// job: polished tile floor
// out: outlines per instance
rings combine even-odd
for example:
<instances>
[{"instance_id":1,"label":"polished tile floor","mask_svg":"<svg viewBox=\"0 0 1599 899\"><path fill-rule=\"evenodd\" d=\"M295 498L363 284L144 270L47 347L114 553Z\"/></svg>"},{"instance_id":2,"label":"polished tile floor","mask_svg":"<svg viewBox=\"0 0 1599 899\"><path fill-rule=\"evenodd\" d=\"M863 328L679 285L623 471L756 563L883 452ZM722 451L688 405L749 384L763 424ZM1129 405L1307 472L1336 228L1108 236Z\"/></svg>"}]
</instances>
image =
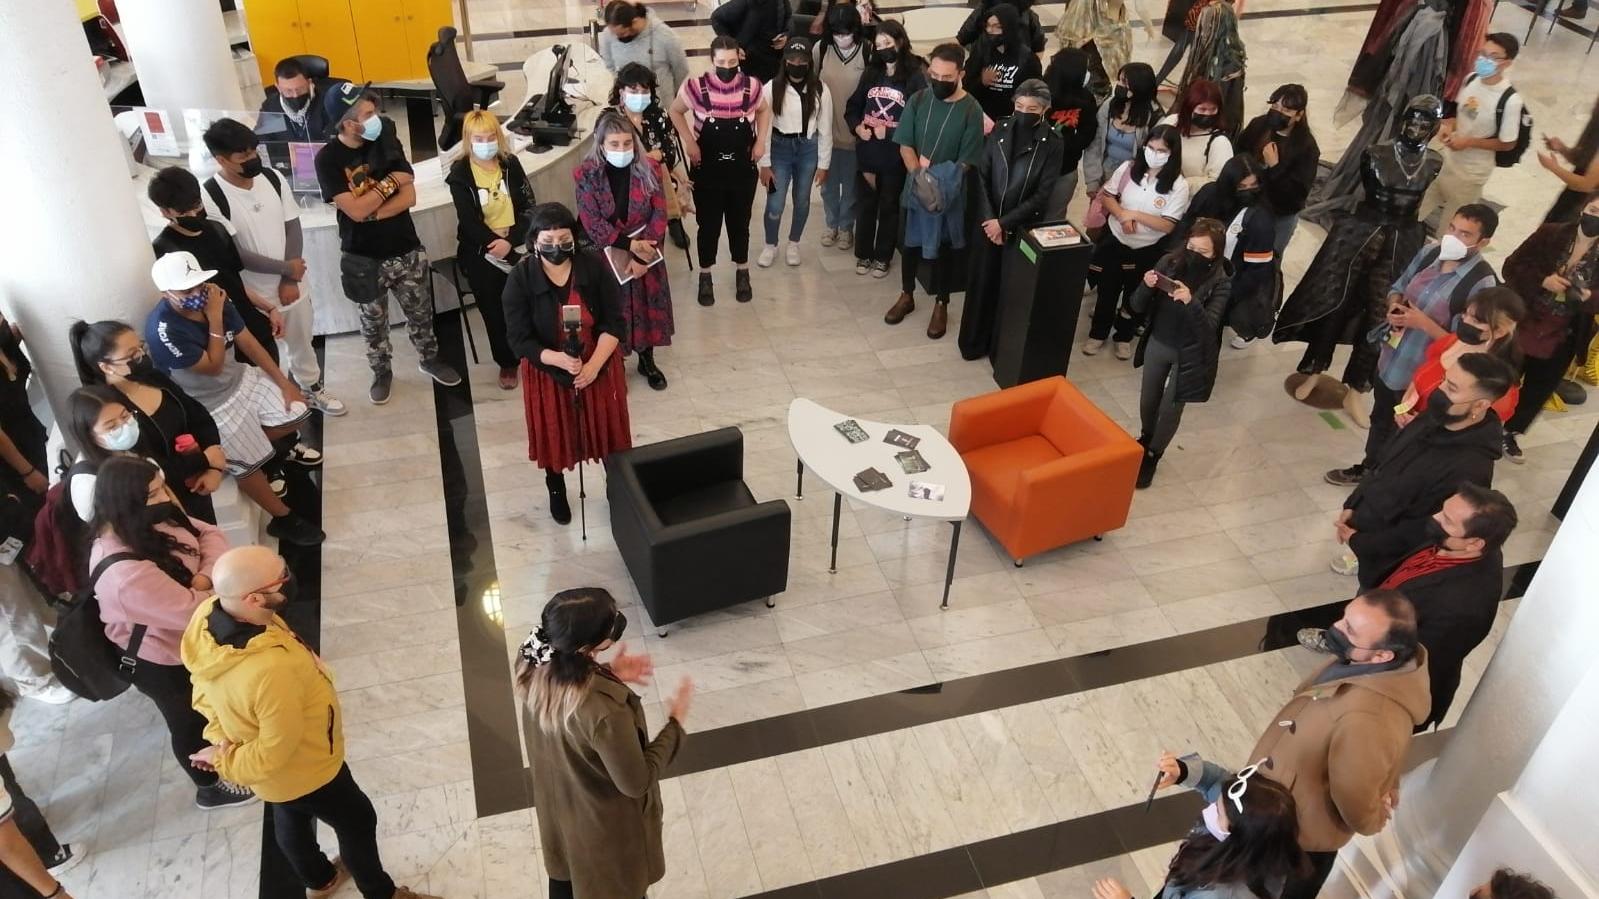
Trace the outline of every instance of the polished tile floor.
<instances>
[{"instance_id":1,"label":"polished tile floor","mask_svg":"<svg viewBox=\"0 0 1599 899\"><path fill-rule=\"evenodd\" d=\"M801 267L756 271L754 304L723 302L708 310L695 305L680 255L670 260L679 297L675 343L658 356L673 385L657 394L629 374L635 443L735 425L745 431L747 479L759 499L788 497L795 516L790 585L772 611L757 603L682 623L666 639L656 637L610 539L601 470L587 469L589 540L549 520L540 474L526 461L520 394L497 391L491 367L473 367L470 413L445 415L396 334L398 386L389 406L368 407L359 341L328 340L329 379L353 412L326 424L320 643L342 689L351 767L377 803L384 859L398 880L456 899L544 895L533 810L486 793L473 765L495 739L515 755L515 737L481 722L517 720L504 685L486 693L468 673L510 656L552 590L582 584L606 585L628 608L631 641L653 654L663 689L687 674L699 684L689 729L709 731L1107 650L1280 615L1347 597L1353 582L1329 572L1330 520L1344 493L1321 482L1321 471L1357 459L1365 432L1294 403L1281 388L1299 350L1262 344L1224 354L1214 400L1190 410L1153 488L1137 494L1128 526L1104 540L1045 553L1018 570L976 525L965 530L949 612L938 612L948 530L846 504L836 573L827 572L829 503L823 493L792 501L794 463L784 425L787 403L802 395L852 415L946 426L951 402L995 387L984 364L961 362L951 337L933 343L924 337L928 303L897 328L880 321L898 283L854 276L850 256L815 244L822 211L815 203ZM1234 764L1313 658L1297 649L1244 653L1212 664L988 709L697 771L665 781L668 876L650 895L667 899L756 895L893 862L911 866L940 852L1141 802L1150 762L1162 748L1195 749ZM196 812L152 706L132 694L112 703L19 707L12 763L62 837L88 850L89 860L64 878L79 899L292 896L263 867L261 810ZM1330 158L1353 131L1330 120L1341 82L1370 12L1326 12L1246 21L1253 110L1272 84L1293 80L1310 86L1313 124ZM1558 523L1546 512L1599 416L1593 405L1543 417L1525 441L1527 465L1501 465L1496 480L1523 512L1506 561L1536 561ZM1586 117L1595 67L1583 37L1540 29L1515 71L1543 129L1572 139ZM1157 888L1171 847L1158 845L968 893L1003 898L1083 895L1094 877L1113 872L1143 896ZM1540 218L1555 190L1532 159L1496 174L1486 194L1507 207L1492 257L1498 263ZM1109 415L1134 429L1139 375L1105 354L1071 359L1070 377ZM551 27L566 5L472 0L477 31ZM452 477L440 460L458 454L481 514L466 545L447 525ZM1304 226L1285 264L1292 283L1312 257L1320 230ZM1507 601L1491 641L1470 660L1456 715L1515 606ZM455 577L468 554L494 581L464 597ZM1504 3L1497 23L1522 32L1527 15ZM480 44L506 62L528 52L505 41ZM1137 58L1158 61L1166 45L1137 37ZM1255 0L1250 10L1304 8L1287 0ZM662 717L656 688L643 693L650 718Z\"/></svg>"}]
</instances>

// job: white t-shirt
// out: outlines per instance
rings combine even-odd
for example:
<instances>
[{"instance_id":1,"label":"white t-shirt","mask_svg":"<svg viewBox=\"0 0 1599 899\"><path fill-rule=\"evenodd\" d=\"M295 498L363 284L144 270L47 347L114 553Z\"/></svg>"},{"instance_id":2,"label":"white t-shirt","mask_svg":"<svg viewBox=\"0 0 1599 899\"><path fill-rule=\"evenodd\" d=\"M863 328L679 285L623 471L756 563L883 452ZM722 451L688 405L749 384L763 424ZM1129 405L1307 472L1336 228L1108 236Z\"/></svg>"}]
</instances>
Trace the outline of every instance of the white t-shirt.
<instances>
[{"instance_id":1,"label":"white t-shirt","mask_svg":"<svg viewBox=\"0 0 1599 899\"><path fill-rule=\"evenodd\" d=\"M1194 135L1181 137L1182 170L1191 192L1197 192L1199 188L1218 178L1224 165L1234 154L1230 139L1223 132L1203 132ZM1162 119L1158 124L1176 126L1177 114L1171 114Z\"/></svg>"},{"instance_id":2,"label":"white t-shirt","mask_svg":"<svg viewBox=\"0 0 1599 899\"><path fill-rule=\"evenodd\" d=\"M1457 112L1455 120L1455 133L1471 138L1494 138L1512 143L1518 138L1523 105L1519 90L1507 100L1502 120L1495 117L1502 94L1512 86L1508 78L1502 78L1497 85L1489 85L1477 78L1471 78L1460 90L1457 97ZM1474 180L1486 180L1495 167L1494 150L1473 148L1462 150L1446 150L1444 166L1455 174Z\"/></svg>"},{"instance_id":3,"label":"white t-shirt","mask_svg":"<svg viewBox=\"0 0 1599 899\"><path fill-rule=\"evenodd\" d=\"M1190 201L1190 192L1186 179L1179 177L1174 180L1169 192L1162 194L1157 191L1157 171L1149 169L1141 182L1130 181L1130 174L1124 175L1123 169L1130 169L1132 161L1123 163L1107 183L1111 188L1120 183L1125 176L1129 179L1117 196L1121 205L1128 210L1158 215L1176 222L1184 217ZM1140 223L1132 233L1126 233L1117 220L1112 219L1106 223L1109 232L1127 248L1138 249L1152 246L1167 234Z\"/></svg>"},{"instance_id":4,"label":"white t-shirt","mask_svg":"<svg viewBox=\"0 0 1599 899\"><path fill-rule=\"evenodd\" d=\"M783 108L780 113L774 110L771 118L770 131L788 134L799 134L805 128L803 137L817 139L817 170L829 170L833 144L832 126L833 120L833 104L830 90L824 84L819 94L820 102L813 111L808 126L803 124L803 104L799 93L785 81L782 85L773 84L772 90L784 90ZM767 140L765 152L759 163L760 167L771 167L771 140Z\"/></svg>"},{"instance_id":5,"label":"white t-shirt","mask_svg":"<svg viewBox=\"0 0 1599 899\"><path fill-rule=\"evenodd\" d=\"M300 211L285 179L279 175L279 189L274 189L265 174L254 178L250 190L238 188L219 176L215 179L229 203L229 216L224 218L207 190L202 189L202 197L208 216L229 223L240 248L273 259L284 259L286 251L286 223L298 219ZM276 303L279 275L245 270L241 274L244 284L251 290ZM306 285L301 281L302 300L305 296Z\"/></svg>"}]
</instances>

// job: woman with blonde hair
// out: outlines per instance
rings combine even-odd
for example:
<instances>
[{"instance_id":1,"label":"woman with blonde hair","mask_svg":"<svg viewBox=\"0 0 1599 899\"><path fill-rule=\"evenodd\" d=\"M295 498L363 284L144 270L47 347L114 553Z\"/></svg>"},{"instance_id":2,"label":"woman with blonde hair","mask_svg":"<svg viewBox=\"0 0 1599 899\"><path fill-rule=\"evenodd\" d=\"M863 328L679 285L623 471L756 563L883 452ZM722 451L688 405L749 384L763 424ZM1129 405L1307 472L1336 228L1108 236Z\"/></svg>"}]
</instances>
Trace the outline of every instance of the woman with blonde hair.
<instances>
[{"instance_id":1,"label":"woman with blonde hair","mask_svg":"<svg viewBox=\"0 0 1599 899\"><path fill-rule=\"evenodd\" d=\"M549 899L638 899L665 874L659 782L681 747L693 685L684 678L667 703L668 721L652 741L646 737L646 722L640 699L627 684L647 685L654 669L647 655L630 653L619 641L628 622L607 590L588 586L557 592L543 609L540 624L518 650L515 687L529 714L525 730L532 771L543 863L549 877ZM617 652L609 662L598 662L596 656L614 647Z\"/></svg>"},{"instance_id":2,"label":"woman with blonde hair","mask_svg":"<svg viewBox=\"0 0 1599 899\"><path fill-rule=\"evenodd\" d=\"M590 240L607 255L620 283L623 352L637 352L639 372L654 390L665 390L668 381L655 362L654 348L669 345L674 330L672 301L668 276L660 254L667 229L665 185L668 176L662 166L645 152L642 139L624 112L606 108L596 120L589 148L574 171L579 220Z\"/></svg>"},{"instance_id":3,"label":"woman with blonde hair","mask_svg":"<svg viewBox=\"0 0 1599 899\"><path fill-rule=\"evenodd\" d=\"M502 390L514 390L518 382L518 360L506 337L501 299L510 269L518 260L535 198L521 163L510 150L509 143L494 114L478 108L468 113L463 121L461 142L465 152L451 167L446 179L457 213L458 248L456 260L466 278L483 319L493 358L499 370L497 383Z\"/></svg>"}]
</instances>

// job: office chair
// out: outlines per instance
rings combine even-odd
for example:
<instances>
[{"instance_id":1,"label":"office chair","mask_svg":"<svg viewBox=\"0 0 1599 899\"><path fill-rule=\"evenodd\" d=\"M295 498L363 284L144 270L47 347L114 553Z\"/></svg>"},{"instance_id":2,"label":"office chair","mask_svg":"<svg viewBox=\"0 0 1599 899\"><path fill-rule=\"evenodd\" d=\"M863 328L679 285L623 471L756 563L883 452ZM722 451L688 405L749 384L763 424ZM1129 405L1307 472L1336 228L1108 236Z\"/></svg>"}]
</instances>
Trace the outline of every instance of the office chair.
<instances>
[{"instance_id":1,"label":"office chair","mask_svg":"<svg viewBox=\"0 0 1599 899\"><path fill-rule=\"evenodd\" d=\"M304 70L308 78L313 80L330 77L330 63L326 57L313 54L302 54L290 57L298 62Z\"/></svg>"},{"instance_id":2,"label":"office chair","mask_svg":"<svg viewBox=\"0 0 1599 899\"><path fill-rule=\"evenodd\" d=\"M446 151L460 141L462 119L476 106L487 108L504 85L501 81L468 82L455 46L457 31L452 25L439 28L438 40L431 45L427 53L427 66L444 112L444 123L438 138L438 147Z\"/></svg>"}]
</instances>

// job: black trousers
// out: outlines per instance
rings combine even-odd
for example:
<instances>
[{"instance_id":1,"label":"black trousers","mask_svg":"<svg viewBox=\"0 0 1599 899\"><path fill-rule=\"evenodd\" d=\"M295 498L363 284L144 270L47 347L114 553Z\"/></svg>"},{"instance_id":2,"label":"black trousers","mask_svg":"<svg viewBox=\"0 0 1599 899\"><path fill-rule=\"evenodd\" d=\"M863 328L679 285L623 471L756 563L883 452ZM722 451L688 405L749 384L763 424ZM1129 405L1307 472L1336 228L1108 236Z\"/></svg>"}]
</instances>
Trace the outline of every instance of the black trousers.
<instances>
[{"instance_id":1,"label":"black trousers","mask_svg":"<svg viewBox=\"0 0 1599 899\"><path fill-rule=\"evenodd\" d=\"M742 164L702 165L691 170L697 227L698 257L701 270L707 270L714 266L723 228L727 231L729 253L734 265L747 265L750 221L757 180L754 163Z\"/></svg>"},{"instance_id":2,"label":"black trousers","mask_svg":"<svg viewBox=\"0 0 1599 899\"><path fill-rule=\"evenodd\" d=\"M189 672L182 665L168 666L141 660L136 666L132 680L133 687L153 701L169 729L172 751L180 767L198 788L213 785L218 781L218 774L195 768L188 757L209 745L203 734L207 722L192 706L192 688Z\"/></svg>"},{"instance_id":3,"label":"black trousers","mask_svg":"<svg viewBox=\"0 0 1599 899\"><path fill-rule=\"evenodd\" d=\"M962 358L970 361L989 355L993 350L997 337L997 326L1002 265L1008 243L995 246L979 226L968 239L968 279L957 342Z\"/></svg>"},{"instance_id":4,"label":"black trousers","mask_svg":"<svg viewBox=\"0 0 1599 899\"><path fill-rule=\"evenodd\" d=\"M280 803L270 803L275 839L290 865L309 890L324 887L333 880L336 870L317 842L317 821L327 822L335 833L341 858L364 899L391 899L396 889L395 883L385 871L379 856L376 833L377 817L372 803L355 781L345 764L329 783L297 799Z\"/></svg>"},{"instance_id":5,"label":"black trousers","mask_svg":"<svg viewBox=\"0 0 1599 899\"><path fill-rule=\"evenodd\" d=\"M920 266L925 265L931 266L931 282L945 288L945 291L936 295L936 301L947 304L949 300L948 289L948 261L953 251L948 247L942 247L939 257L929 260L923 259L918 248L901 248L901 271L902 291L914 295L917 285L917 273Z\"/></svg>"},{"instance_id":6,"label":"black trousers","mask_svg":"<svg viewBox=\"0 0 1599 899\"><path fill-rule=\"evenodd\" d=\"M1543 359L1530 356L1525 357L1523 367L1523 378L1516 410L1505 425L1505 430L1517 434L1524 434L1560 383L1575 354L1575 344L1569 337L1551 358Z\"/></svg>"},{"instance_id":7,"label":"black trousers","mask_svg":"<svg viewBox=\"0 0 1599 899\"><path fill-rule=\"evenodd\" d=\"M60 851L61 847L36 804L22 789L6 756L0 754L0 780L11 799L13 807L13 819L23 835L47 866Z\"/></svg>"},{"instance_id":8,"label":"black trousers","mask_svg":"<svg viewBox=\"0 0 1599 899\"><path fill-rule=\"evenodd\" d=\"M1291 879L1285 886L1280 899L1315 899L1333 869L1337 856L1337 852L1306 852L1313 870L1303 879Z\"/></svg>"},{"instance_id":9,"label":"black trousers","mask_svg":"<svg viewBox=\"0 0 1599 899\"><path fill-rule=\"evenodd\" d=\"M1107 231L1096 246L1089 268L1089 277L1096 285L1096 302L1091 316L1089 337L1100 341L1112 336L1116 343L1131 342L1144 318L1127 308L1127 302L1145 275L1162 256L1163 242L1139 249L1128 248Z\"/></svg>"},{"instance_id":10,"label":"black trousers","mask_svg":"<svg viewBox=\"0 0 1599 899\"><path fill-rule=\"evenodd\" d=\"M507 274L463 246L458 252L457 260L471 290L489 339L491 355L496 365L504 370L518 368L518 358L510 347L506 337L502 298L508 278Z\"/></svg>"},{"instance_id":11,"label":"black trousers","mask_svg":"<svg viewBox=\"0 0 1599 899\"><path fill-rule=\"evenodd\" d=\"M1365 446L1364 457L1360 464L1367 470L1373 468L1381 457L1383 451L1398 431L1394 408L1402 398L1402 393L1392 390L1379 377L1372 380L1372 391L1374 403L1370 418L1370 426Z\"/></svg>"},{"instance_id":12,"label":"black trousers","mask_svg":"<svg viewBox=\"0 0 1599 899\"><path fill-rule=\"evenodd\" d=\"M900 198L906 179L906 172L902 169L892 172L868 173L857 171L856 180L857 211L855 233L855 256L859 260L887 263L891 261L899 238ZM873 174L876 181L875 188L866 181L866 174Z\"/></svg>"}]
</instances>

